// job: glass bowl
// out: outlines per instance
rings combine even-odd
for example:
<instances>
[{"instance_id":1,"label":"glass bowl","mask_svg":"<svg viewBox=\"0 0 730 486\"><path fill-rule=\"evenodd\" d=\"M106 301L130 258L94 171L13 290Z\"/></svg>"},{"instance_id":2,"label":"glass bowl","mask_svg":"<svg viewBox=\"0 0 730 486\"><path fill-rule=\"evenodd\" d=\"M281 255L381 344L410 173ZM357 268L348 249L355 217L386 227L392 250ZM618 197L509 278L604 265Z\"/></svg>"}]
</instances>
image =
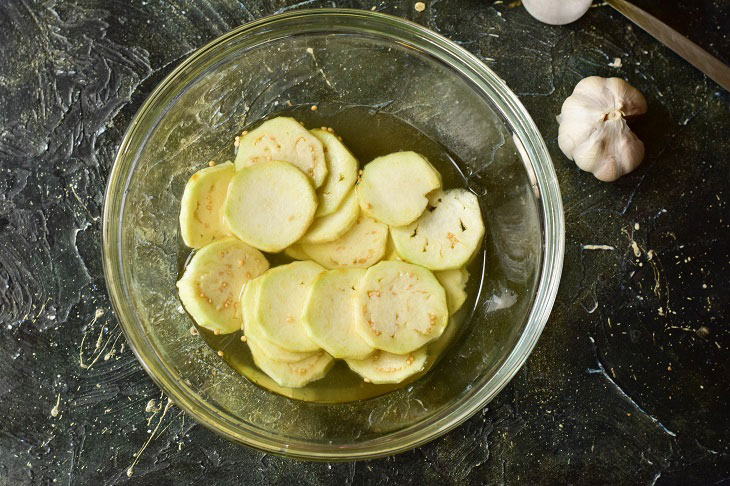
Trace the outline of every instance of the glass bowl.
<instances>
[{"instance_id":1,"label":"glass bowl","mask_svg":"<svg viewBox=\"0 0 730 486\"><path fill-rule=\"evenodd\" d=\"M558 288L564 251L564 222L559 190L551 160L539 132L519 100L492 71L461 47L417 24L375 12L339 9L293 11L247 24L221 37L194 53L159 85L137 113L122 142L107 186L103 224L104 269L110 296L127 339L141 364L174 403L202 424L230 439L265 451L315 460L352 460L388 455L416 447L456 427L489 402L513 377L532 350L546 322ZM247 125L283 108L314 105L324 108L356 106L393 115L419 129L454 155L471 190L479 197L487 225L485 273L472 276L471 300L461 333L427 374L405 387L368 400L325 404L296 400L265 390L234 371L198 336L190 334L191 322L177 299L175 284L181 267L178 228L179 202L186 180L203 162L233 158L232 138Z\"/></svg>"}]
</instances>

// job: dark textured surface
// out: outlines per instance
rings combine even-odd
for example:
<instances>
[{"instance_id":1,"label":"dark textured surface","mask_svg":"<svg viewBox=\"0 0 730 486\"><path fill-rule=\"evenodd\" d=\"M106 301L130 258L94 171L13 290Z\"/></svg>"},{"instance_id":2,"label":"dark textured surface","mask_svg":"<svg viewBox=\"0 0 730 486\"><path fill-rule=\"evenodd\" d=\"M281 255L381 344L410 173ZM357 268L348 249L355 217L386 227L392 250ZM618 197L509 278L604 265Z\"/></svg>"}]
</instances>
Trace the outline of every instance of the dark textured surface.
<instances>
[{"instance_id":1,"label":"dark textured surface","mask_svg":"<svg viewBox=\"0 0 730 486\"><path fill-rule=\"evenodd\" d=\"M41 484L394 484L430 482L452 484L730 484L730 332L728 328L730 264L730 95L604 5L597 4L581 21L566 27L543 26L532 20L517 2L436 0L417 14L412 2L236 1L7 1L0 3L0 383L0 485ZM567 223L565 272L554 311L540 342L524 368L495 401L455 431L417 450L384 460L333 465L296 462L233 445L195 424L164 398L126 347L105 293L100 256L100 214L106 177L125 128L146 95L175 64L198 47L242 23L291 8L336 6L376 9L409 18L442 33L477 55L498 73L521 98L541 130L553 156L563 192ZM600 183L565 159L557 148L555 115L579 78L592 74L622 76L646 94L650 112L635 125L647 148L645 164L635 173L614 184ZM730 0L671 1L636 1L726 61L730 63ZM589 250L583 245L610 245L613 250ZM609 66L620 57L621 67Z\"/></svg>"}]
</instances>

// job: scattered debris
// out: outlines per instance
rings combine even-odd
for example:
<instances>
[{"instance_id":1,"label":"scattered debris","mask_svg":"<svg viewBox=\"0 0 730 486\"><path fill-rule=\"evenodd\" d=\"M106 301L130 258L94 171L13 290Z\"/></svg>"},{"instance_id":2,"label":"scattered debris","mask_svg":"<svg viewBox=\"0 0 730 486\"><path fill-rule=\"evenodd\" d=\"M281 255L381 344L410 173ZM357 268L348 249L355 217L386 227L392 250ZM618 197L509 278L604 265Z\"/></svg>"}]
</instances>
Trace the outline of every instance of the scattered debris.
<instances>
[{"instance_id":1,"label":"scattered debris","mask_svg":"<svg viewBox=\"0 0 730 486\"><path fill-rule=\"evenodd\" d=\"M586 245L582 245L582 249L585 250L598 250L611 251L615 250L615 247L611 246L611 245L597 244L588 244Z\"/></svg>"},{"instance_id":2,"label":"scattered debris","mask_svg":"<svg viewBox=\"0 0 730 486\"><path fill-rule=\"evenodd\" d=\"M631 247L633 251L635 257L639 258L641 255L641 251L636 241L632 241L631 243Z\"/></svg>"},{"instance_id":3,"label":"scattered debris","mask_svg":"<svg viewBox=\"0 0 730 486\"><path fill-rule=\"evenodd\" d=\"M150 434L147 440L143 445L138 452L133 455L134 459L132 463L128 468L126 472L127 477L132 477L134 473L134 468L140 460L142 454L147 447L153 439L157 433L159 429L162 422L170 408L173 404L169 397L168 399L161 416L154 430ZM148 408L150 405L148 402Z\"/></svg>"},{"instance_id":4,"label":"scattered debris","mask_svg":"<svg viewBox=\"0 0 730 486\"><path fill-rule=\"evenodd\" d=\"M53 418L57 417L59 413L60 399L60 394L59 392L57 399L57 401L54 407L52 408L50 413Z\"/></svg>"},{"instance_id":5,"label":"scattered debris","mask_svg":"<svg viewBox=\"0 0 730 486\"><path fill-rule=\"evenodd\" d=\"M697 336L703 338L707 338L710 334L710 330L708 327L704 326L700 326L695 332Z\"/></svg>"}]
</instances>

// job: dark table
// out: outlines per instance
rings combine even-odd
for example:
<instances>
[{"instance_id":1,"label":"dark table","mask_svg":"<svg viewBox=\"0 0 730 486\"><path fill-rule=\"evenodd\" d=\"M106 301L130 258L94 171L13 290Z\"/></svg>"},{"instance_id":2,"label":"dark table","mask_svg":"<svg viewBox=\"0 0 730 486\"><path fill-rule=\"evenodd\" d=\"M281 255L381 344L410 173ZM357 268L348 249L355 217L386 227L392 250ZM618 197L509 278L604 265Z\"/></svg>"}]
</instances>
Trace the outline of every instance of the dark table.
<instances>
[{"instance_id":1,"label":"dark table","mask_svg":"<svg viewBox=\"0 0 730 486\"><path fill-rule=\"evenodd\" d=\"M605 5L598 2L580 22L562 28L540 25L516 1L434 0L419 14L411 1L182 1L4 0L0 10L0 485L47 484L409 484L730 484L730 209L730 95ZM463 45L503 77L531 112L551 151L563 193L567 223L566 264L554 312L535 351L511 384L487 407L458 429L419 449L382 460L344 464L301 463L231 444L195 423L174 406L162 413L166 400L126 347L106 294L101 265L100 218L105 182L124 130L148 93L179 61L210 40L247 21L294 8L336 6L378 10L417 21ZM578 80L588 75L622 76L646 94L650 112L635 125L648 150L640 170L610 185L576 169L558 150L556 114ZM636 2L730 63L730 0L643 0ZM613 250L591 250L584 245L609 245ZM138 459L131 478L126 470Z\"/></svg>"}]
</instances>

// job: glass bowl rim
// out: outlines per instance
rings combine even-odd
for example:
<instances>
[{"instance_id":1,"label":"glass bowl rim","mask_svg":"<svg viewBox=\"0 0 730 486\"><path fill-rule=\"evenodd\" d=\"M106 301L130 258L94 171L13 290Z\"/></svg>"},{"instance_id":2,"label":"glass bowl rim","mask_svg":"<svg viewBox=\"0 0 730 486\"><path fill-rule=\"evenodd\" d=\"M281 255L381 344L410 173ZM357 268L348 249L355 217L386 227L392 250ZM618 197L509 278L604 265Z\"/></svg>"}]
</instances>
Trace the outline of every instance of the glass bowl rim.
<instances>
[{"instance_id":1,"label":"glass bowl rim","mask_svg":"<svg viewBox=\"0 0 730 486\"><path fill-rule=\"evenodd\" d=\"M448 39L414 22L382 13L357 9L326 8L297 10L269 16L243 25L215 39L190 55L158 84L136 113L122 140L109 176L104 201L102 228L103 264L106 283L112 304L130 347L146 372L174 403L201 424L230 440L267 452L303 459L337 461L368 459L390 455L417 447L446 433L464 422L491 401L514 376L529 356L545 326L557 294L564 259L564 217L561 196L552 161L538 129L518 98L495 73L475 56ZM161 360L145 336L127 299L121 255L121 224L127 185L135 166L123 167L126 157L136 158L129 145L140 135L141 120L154 112L155 103L184 70L194 66L216 47L258 31L274 32L275 27L291 22L304 22L315 17L338 21L352 33L371 34L413 45L457 70L488 97L509 124L518 145L528 157L525 166L540 200L543 237L543 254L539 281L524 331L495 374L435 416L399 431L347 446L309 443L305 441L284 441L272 435L227 419L214 408L196 398ZM368 23L368 29L346 24L353 20ZM499 96L492 98L486 88L493 90Z\"/></svg>"}]
</instances>

